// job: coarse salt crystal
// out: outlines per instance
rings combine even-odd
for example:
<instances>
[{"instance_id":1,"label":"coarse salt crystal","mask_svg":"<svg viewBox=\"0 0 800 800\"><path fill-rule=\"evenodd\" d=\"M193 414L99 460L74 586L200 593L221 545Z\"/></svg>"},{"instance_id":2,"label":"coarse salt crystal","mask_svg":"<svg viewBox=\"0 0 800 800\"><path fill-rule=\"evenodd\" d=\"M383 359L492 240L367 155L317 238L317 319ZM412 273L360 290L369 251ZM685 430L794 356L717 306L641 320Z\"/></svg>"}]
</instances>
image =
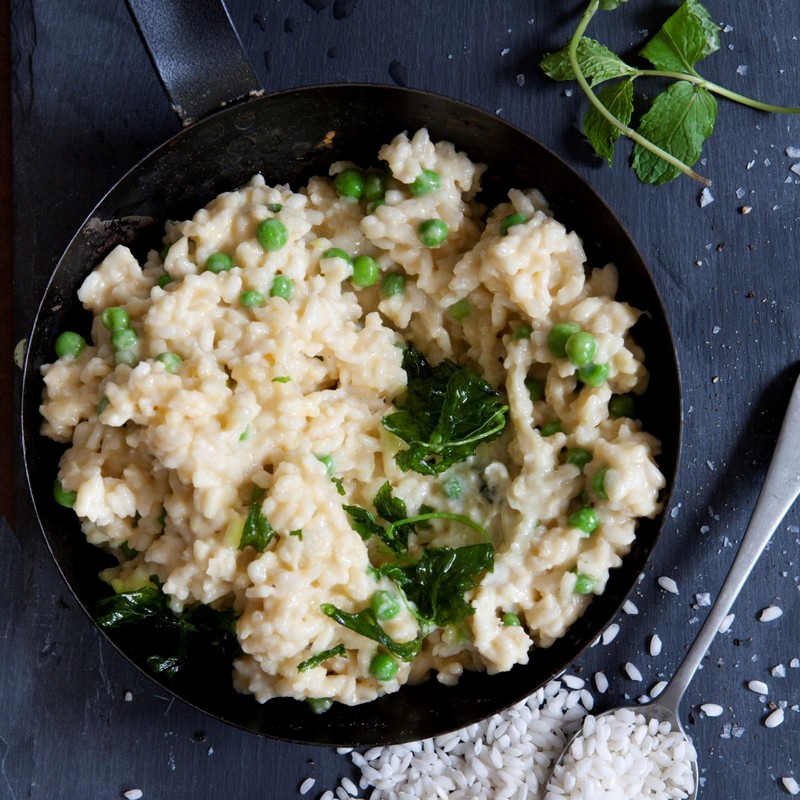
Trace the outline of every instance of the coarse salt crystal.
<instances>
[{"instance_id":1,"label":"coarse salt crystal","mask_svg":"<svg viewBox=\"0 0 800 800\"><path fill-rule=\"evenodd\" d=\"M717 704L707 703L700 706L701 711L708 717L717 717L721 716L724 711L723 707Z\"/></svg>"},{"instance_id":2,"label":"coarse salt crystal","mask_svg":"<svg viewBox=\"0 0 800 800\"><path fill-rule=\"evenodd\" d=\"M124 697L125 702L131 702L133 699L133 695L130 691L126 691Z\"/></svg>"},{"instance_id":3,"label":"coarse salt crystal","mask_svg":"<svg viewBox=\"0 0 800 800\"><path fill-rule=\"evenodd\" d=\"M760 695L767 695L769 690L767 684L762 681L754 680L748 681L747 688L751 691Z\"/></svg>"},{"instance_id":4,"label":"coarse salt crystal","mask_svg":"<svg viewBox=\"0 0 800 800\"><path fill-rule=\"evenodd\" d=\"M727 633L730 629L733 622L735 618L735 614L730 614L726 615L719 627L718 632L722 634Z\"/></svg>"},{"instance_id":5,"label":"coarse salt crystal","mask_svg":"<svg viewBox=\"0 0 800 800\"><path fill-rule=\"evenodd\" d=\"M796 174L800 175L800 164L794 164L790 167L790 171Z\"/></svg>"},{"instance_id":6,"label":"coarse salt crystal","mask_svg":"<svg viewBox=\"0 0 800 800\"><path fill-rule=\"evenodd\" d=\"M760 611L759 620L762 622L769 622L777 619L783 614L782 609L776 606L770 606Z\"/></svg>"},{"instance_id":7,"label":"coarse salt crystal","mask_svg":"<svg viewBox=\"0 0 800 800\"><path fill-rule=\"evenodd\" d=\"M737 74L744 76L748 73L748 66L746 65L739 65L736 70Z\"/></svg>"},{"instance_id":8,"label":"coarse salt crystal","mask_svg":"<svg viewBox=\"0 0 800 800\"><path fill-rule=\"evenodd\" d=\"M672 578L665 576L660 576L657 581L660 587L669 592L674 594L678 594L679 592L677 584Z\"/></svg>"},{"instance_id":9,"label":"coarse salt crystal","mask_svg":"<svg viewBox=\"0 0 800 800\"><path fill-rule=\"evenodd\" d=\"M791 795L795 795L800 794L800 785L795 778L789 776L781 778L781 781L784 787Z\"/></svg>"},{"instance_id":10,"label":"coarse salt crystal","mask_svg":"<svg viewBox=\"0 0 800 800\"><path fill-rule=\"evenodd\" d=\"M630 679L637 682L642 680L642 675L638 668L630 662L626 662L624 666L625 671Z\"/></svg>"},{"instance_id":11,"label":"coarse salt crystal","mask_svg":"<svg viewBox=\"0 0 800 800\"><path fill-rule=\"evenodd\" d=\"M657 634L653 634L650 639L649 647L649 651L650 655L654 657L659 655L662 651L662 641Z\"/></svg>"},{"instance_id":12,"label":"coarse salt crystal","mask_svg":"<svg viewBox=\"0 0 800 800\"><path fill-rule=\"evenodd\" d=\"M699 593L694 596L699 607L707 607L711 605L711 597L710 593Z\"/></svg>"},{"instance_id":13,"label":"coarse salt crystal","mask_svg":"<svg viewBox=\"0 0 800 800\"><path fill-rule=\"evenodd\" d=\"M604 645L608 645L615 639L619 632L619 624L613 623L603 632L602 637L602 641Z\"/></svg>"},{"instance_id":14,"label":"coarse salt crystal","mask_svg":"<svg viewBox=\"0 0 800 800\"><path fill-rule=\"evenodd\" d=\"M622 607L622 609L626 614L631 615L638 615L638 608L632 601L626 600Z\"/></svg>"},{"instance_id":15,"label":"coarse salt crystal","mask_svg":"<svg viewBox=\"0 0 800 800\"><path fill-rule=\"evenodd\" d=\"M704 188L700 194L698 200L700 207L703 208L714 202L714 198L711 192L708 188Z\"/></svg>"},{"instance_id":16,"label":"coarse salt crystal","mask_svg":"<svg viewBox=\"0 0 800 800\"><path fill-rule=\"evenodd\" d=\"M788 146L785 151L786 156L790 158L800 158L800 148L792 146Z\"/></svg>"},{"instance_id":17,"label":"coarse salt crystal","mask_svg":"<svg viewBox=\"0 0 800 800\"><path fill-rule=\"evenodd\" d=\"M143 796L143 792L139 789L132 789L124 792L123 795L127 800L140 800Z\"/></svg>"},{"instance_id":18,"label":"coarse salt crystal","mask_svg":"<svg viewBox=\"0 0 800 800\"><path fill-rule=\"evenodd\" d=\"M299 794L303 795L310 791L313 787L316 782L314 778L309 777L304 780L301 784L299 788Z\"/></svg>"},{"instance_id":19,"label":"coarse salt crystal","mask_svg":"<svg viewBox=\"0 0 800 800\"><path fill-rule=\"evenodd\" d=\"M789 664L791 668L800 668L800 659L796 658L793 658L790 662L790 664Z\"/></svg>"},{"instance_id":20,"label":"coarse salt crystal","mask_svg":"<svg viewBox=\"0 0 800 800\"><path fill-rule=\"evenodd\" d=\"M779 664L771 669L771 673L773 677L785 677L786 673L784 664Z\"/></svg>"},{"instance_id":21,"label":"coarse salt crystal","mask_svg":"<svg viewBox=\"0 0 800 800\"><path fill-rule=\"evenodd\" d=\"M784 713L783 709L779 707L766 717L764 723L767 728L773 728L778 726L784 722Z\"/></svg>"}]
</instances>

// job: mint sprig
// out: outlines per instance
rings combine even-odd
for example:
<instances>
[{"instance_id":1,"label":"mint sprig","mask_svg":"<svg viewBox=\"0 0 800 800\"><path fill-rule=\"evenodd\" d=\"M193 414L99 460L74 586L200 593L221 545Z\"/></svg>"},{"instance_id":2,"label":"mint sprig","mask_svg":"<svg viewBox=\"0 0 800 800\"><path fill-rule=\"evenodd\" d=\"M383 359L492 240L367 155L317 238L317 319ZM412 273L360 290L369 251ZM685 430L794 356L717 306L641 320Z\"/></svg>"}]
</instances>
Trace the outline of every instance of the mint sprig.
<instances>
[{"instance_id":1,"label":"mint sprig","mask_svg":"<svg viewBox=\"0 0 800 800\"><path fill-rule=\"evenodd\" d=\"M800 108L777 106L749 98L705 79L694 69L698 63L719 49L719 27L699 0L686 0L645 45L639 54L656 68L641 69L631 66L601 43L583 35L598 10L612 11L628 0L591 0L568 45L543 59L539 64L547 75L555 80L576 80L591 104L584 117L584 131L594 150L611 164L617 139L623 134L634 142L632 165L642 183L658 185L685 174L707 185L712 183L690 167L699 159L704 144L713 131L718 109L714 94L755 109L772 113L800 113ZM634 129L631 125L633 114L633 83L637 77L663 78L675 81L655 98ZM595 92L594 87L612 80L617 81Z\"/></svg>"}]
</instances>

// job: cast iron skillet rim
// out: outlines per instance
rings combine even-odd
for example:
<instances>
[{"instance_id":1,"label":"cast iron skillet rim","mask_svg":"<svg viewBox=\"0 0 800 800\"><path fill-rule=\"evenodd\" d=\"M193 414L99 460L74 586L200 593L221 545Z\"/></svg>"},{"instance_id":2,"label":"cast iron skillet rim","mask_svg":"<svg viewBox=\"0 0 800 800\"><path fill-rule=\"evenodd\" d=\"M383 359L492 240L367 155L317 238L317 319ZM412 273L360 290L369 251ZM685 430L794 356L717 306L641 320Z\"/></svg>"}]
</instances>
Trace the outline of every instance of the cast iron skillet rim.
<instances>
[{"instance_id":1,"label":"cast iron skillet rim","mask_svg":"<svg viewBox=\"0 0 800 800\"><path fill-rule=\"evenodd\" d=\"M668 508L675 489L682 448L682 432L683 424L681 375L674 339L658 288L637 247L624 225L582 174L523 129L478 107L444 95L417 89L374 83L339 83L335 84L317 84L287 89L233 103L178 131L141 158L116 181L103 195L69 241L51 273L32 323L23 367L22 396L41 387L41 376L32 376L31 353L40 350L29 345L37 340L38 321L46 313L51 286L67 254L108 198L137 172L146 170L150 161L169 148L186 133L213 121L223 115L233 114L246 110L247 106L281 96L306 93L358 90L395 94L410 97L419 96L456 106L481 116L493 125L499 124L535 143L548 158L576 176L594 203L604 208L628 242L631 254L636 256L644 267L650 290L659 306L657 310L665 323L669 351L673 353L677 384L675 392L677 402L674 441L675 468L668 477L670 481L662 501L664 508ZM103 635L125 659L148 678L183 702L203 713L246 731L270 738L307 744L309 740L263 732L205 709L162 682L132 659L121 646L95 623L91 611L78 597L77 590L67 578L44 527L34 493L24 432L27 424L26 404L23 400L21 407L22 452L26 478L36 517L51 556L75 600L91 620L93 627ZM665 519L661 511L662 519L646 549L643 566L649 561L664 529ZM620 597L615 612L604 624L615 616L625 599L636 586L635 581L626 594ZM591 640L573 654L567 665L575 661L591 644ZM351 741L315 743L322 746L353 745ZM496 709L491 713L498 713L523 698ZM475 721L486 716L484 711L476 710ZM33 419L30 424L38 426L41 420ZM87 265L86 273L95 265ZM528 695L538 688L531 687Z\"/></svg>"}]
</instances>

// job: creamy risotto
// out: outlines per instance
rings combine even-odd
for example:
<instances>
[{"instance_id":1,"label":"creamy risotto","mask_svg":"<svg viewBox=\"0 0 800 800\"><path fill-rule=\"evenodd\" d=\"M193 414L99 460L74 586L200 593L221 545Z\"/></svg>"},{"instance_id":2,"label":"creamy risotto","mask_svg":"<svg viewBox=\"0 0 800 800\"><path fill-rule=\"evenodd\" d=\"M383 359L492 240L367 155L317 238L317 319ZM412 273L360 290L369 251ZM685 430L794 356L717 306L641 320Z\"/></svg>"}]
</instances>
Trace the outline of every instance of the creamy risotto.
<instances>
[{"instance_id":1,"label":"creamy risotto","mask_svg":"<svg viewBox=\"0 0 800 800\"><path fill-rule=\"evenodd\" d=\"M664 480L654 460L660 445L636 420L635 398L648 384L642 353L628 333L641 312L615 299L618 272L612 264L589 271L580 239L552 217L540 192L514 190L491 212L475 201L484 167L422 130L380 148L380 168L363 170L341 161L302 189L267 185L259 174L238 191L222 194L187 221L167 224L164 249L140 265L126 247L116 247L84 281L77 296L93 317L90 343L70 332L57 340L57 361L44 367L43 434L68 445L59 465L55 499L75 510L87 540L115 555L120 564L101 574L119 596L134 597L147 587L180 616L203 604L235 616L234 686L262 702L278 696L359 704L434 674L443 684L455 684L464 670L507 671L557 640L583 612L634 542L637 518L657 515Z\"/></svg>"}]
</instances>

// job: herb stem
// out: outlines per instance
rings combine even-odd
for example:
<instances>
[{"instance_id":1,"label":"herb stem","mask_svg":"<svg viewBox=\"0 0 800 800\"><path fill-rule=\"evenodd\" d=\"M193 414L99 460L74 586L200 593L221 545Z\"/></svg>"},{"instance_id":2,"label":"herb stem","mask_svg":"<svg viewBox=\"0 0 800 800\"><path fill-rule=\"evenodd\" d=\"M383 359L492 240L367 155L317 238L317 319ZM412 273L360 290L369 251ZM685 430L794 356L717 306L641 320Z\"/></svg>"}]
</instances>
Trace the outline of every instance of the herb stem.
<instances>
[{"instance_id":1,"label":"herb stem","mask_svg":"<svg viewBox=\"0 0 800 800\"><path fill-rule=\"evenodd\" d=\"M614 116L596 96L583 74L578 61L577 52L578 45L591 20L599 8L599 0L591 0L582 18L569 43L568 52L571 65L580 87L591 103L604 118L624 135L664 160L681 172L697 180L707 186L711 186L711 181L695 172L692 168L639 134Z\"/></svg>"},{"instance_id":2,"label":"herb stem","mask_svg":"<svg viewBox=\"0 0 800 800\"><path fill-rule=\"evenodd\" d=\"M766 112L771 113L800 114L800 107L786 107L765 103L742 95L712 82L695 73L687 73L645 69L643 70L636 70L635 77L652 77L667 78L686 81L738 103Z\"/></svg>"},{"instance_id":3,"label":"herb stem","mask_svg":"<svg viewBox=\"0 0 800 800\"><path fill-rule=\"evenodd\" d=\"M430 512L392 522L387 529L387 533L391 538L396 528L401 526L434 519L444 519L461 523L471 528L482 535L487 542L491 541L485 529L478 523L468 516L446 512Z\"/></svg>"}]
</instances>

